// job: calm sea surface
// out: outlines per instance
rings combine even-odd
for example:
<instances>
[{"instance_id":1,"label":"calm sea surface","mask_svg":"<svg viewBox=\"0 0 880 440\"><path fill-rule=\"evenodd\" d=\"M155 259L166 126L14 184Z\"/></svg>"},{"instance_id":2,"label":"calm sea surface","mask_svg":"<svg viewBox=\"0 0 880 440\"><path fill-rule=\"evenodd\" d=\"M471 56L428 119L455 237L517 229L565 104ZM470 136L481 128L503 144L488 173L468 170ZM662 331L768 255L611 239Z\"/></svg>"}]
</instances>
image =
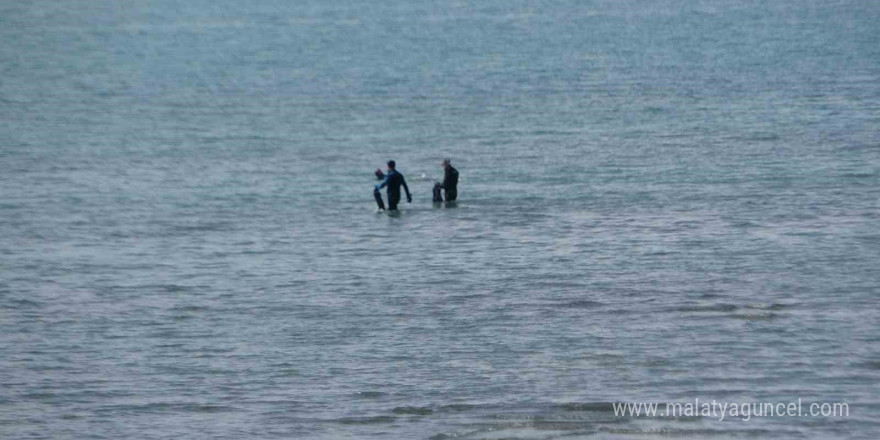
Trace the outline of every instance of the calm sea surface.
<instances>
[{"instance_id":1,"label":"calm sea surface","mask_svg":"<svg viewBox=\"0 0 880 440\"><path fill-rule=\"evenodd\" d=\"M876 438L880 417L880 1L435 1L419 0L353 1L20 1L0 0L0 437L68 439L307 439ZM694 400L728 402L847 402L850 417L787 417L739 419L615 417L611 402L686 402ZM395 158L416 198L396 216L375 213L372 170ZM458 206L432 206L430 189L447 155L462 173Z\"/></svg>"}]
</instances>

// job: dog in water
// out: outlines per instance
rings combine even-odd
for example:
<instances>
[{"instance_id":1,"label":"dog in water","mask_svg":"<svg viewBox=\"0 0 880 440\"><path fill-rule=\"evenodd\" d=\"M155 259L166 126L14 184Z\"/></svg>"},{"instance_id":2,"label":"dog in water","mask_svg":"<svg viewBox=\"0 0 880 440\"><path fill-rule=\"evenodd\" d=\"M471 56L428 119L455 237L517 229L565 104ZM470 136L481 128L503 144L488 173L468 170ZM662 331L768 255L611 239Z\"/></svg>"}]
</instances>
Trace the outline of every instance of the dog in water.
<instances>
[{"instance_id":1,"label":"dog in water","mask_svg":"<svg viewBox=\"0 0 880 440\"><path fill-rule=\"evenodd\" d=\"M443 201L442 193L441 192L442 188L442 184L439 182L435 182L433 189L433 202L436 203L442 203Z\"/></svg>"}]
</instances>

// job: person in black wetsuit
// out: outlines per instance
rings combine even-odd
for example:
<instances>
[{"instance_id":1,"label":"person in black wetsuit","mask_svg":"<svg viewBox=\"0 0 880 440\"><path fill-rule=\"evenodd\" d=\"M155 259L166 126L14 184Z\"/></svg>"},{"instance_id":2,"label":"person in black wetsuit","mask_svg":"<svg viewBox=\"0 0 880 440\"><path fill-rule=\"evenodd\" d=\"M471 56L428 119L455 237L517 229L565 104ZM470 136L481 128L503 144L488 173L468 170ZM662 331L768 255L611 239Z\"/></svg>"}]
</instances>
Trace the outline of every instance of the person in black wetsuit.
<instances>
[{"instance_id":1,"label":"person in black wetsuit","mask_svg":"<svg viewBox=\"0 0 880 440\"><path fill-rule=\"evenodd\" d=\"M445 202L451 202L457 200L457 186L459 178L459 172L452 166L449 158L443 159L442 165L445 171L444 176L444 180L441 186L445 193Z\"/></svg>"},{"instance_id":2,"label":"person in black wetsuit","mask_svg":"<svg viewBox=\"0 0 880 440\"><path fill-rule=\"evenodd\" d=\"M377 195L382 188L387 186L388 208L391 210L396 210L401 197L400 188L402 186L406 193L408 203L412 203L412 196L409 190L403 175L396 171L396 162L392 160L387 163L388 171L384 176L383 182L376 185L374 191ZM378 178L380 173L376 173Z\"/></svg>"}]
</instances>

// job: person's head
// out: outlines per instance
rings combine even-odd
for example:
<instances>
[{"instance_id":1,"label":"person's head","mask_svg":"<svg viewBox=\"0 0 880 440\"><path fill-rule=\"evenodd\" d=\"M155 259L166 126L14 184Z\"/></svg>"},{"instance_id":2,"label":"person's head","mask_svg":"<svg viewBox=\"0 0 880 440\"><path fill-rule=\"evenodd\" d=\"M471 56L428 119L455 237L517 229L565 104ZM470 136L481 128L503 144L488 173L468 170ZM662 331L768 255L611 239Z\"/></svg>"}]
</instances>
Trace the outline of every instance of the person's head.
<instances>
[{"instance_id":1,"label":"person's head","mask_svg":"<svg viewBox=\"0 0 880 440\"><path fill-rule=\"evenodd\" d=\"M451 167L451 160L448 158L444 158L442 161L442 166L444 169L449 167L450 165Z\"/></svg>"},{"instance_id":2,"label":"person's head","mask_svg":"<svg viewBox=\"0 0 880 440\"><path fill-rule=\"evenodd\" d=\"M396 166L396 164L394 160L389 160L387 163L387 167L389 171L395 170Z\"/></svg>"}]
</instances>

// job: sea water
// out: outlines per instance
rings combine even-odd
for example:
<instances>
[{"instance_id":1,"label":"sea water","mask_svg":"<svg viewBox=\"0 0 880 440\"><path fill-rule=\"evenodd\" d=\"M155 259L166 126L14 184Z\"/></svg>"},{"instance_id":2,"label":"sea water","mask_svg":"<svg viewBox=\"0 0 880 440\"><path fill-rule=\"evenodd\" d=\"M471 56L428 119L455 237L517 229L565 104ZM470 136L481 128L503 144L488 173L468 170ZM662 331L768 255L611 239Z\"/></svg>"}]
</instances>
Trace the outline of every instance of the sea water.
<instances>
[{"instance_id":1,"label":"sea water","mask_svg":"<svg viewBox=\"0 0 880 440\"><path fill-rule=\"evenodd\" d=\"M527 1L325 0L59 1L0 1L0 437L70 439L248 438L467 438L874 438L880 424L880 1ZM694 402L846 402L849 417L631 417L615 416L614 402ZM373 171L394 158L415 197L395 216L375 214ZM456 206L432 205L431 189L446 156L462 173Z\"/></svg>"}]
</instances>

